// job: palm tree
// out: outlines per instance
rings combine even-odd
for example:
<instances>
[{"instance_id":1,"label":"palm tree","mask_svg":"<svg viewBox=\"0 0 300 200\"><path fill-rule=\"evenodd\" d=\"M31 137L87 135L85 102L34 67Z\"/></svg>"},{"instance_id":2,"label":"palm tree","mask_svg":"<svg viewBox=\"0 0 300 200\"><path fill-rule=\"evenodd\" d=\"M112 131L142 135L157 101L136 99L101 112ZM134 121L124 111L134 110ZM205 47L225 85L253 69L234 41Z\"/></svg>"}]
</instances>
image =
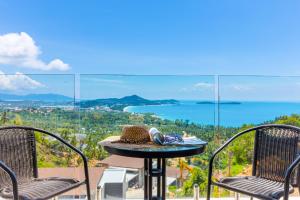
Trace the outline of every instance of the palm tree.
<instances>
[{"instance_id":1,"label":"palm tree","mask_svg":"<svg viewBox=\"0 0 300 200\"><path fill-rule=\"evenodd\" d=\"M1 117L1 121L0 119L1 123L1 125L3 125L7 123L9 119L7 116L7 112L5 111L4 111Z\"/></svg>"}]
</instances>

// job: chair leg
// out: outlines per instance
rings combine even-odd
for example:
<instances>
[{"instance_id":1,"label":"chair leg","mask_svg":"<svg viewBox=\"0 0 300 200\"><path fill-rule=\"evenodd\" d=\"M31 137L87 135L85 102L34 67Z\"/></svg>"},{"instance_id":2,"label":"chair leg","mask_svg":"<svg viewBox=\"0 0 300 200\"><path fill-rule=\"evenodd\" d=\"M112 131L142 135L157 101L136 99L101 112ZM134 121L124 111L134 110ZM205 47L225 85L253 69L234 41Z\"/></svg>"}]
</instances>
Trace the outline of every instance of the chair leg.
<instances>
[{"instance_id":1,"label":"chair leg","mask_svg":"<svg viewBox=\"0 0 300 200\"><path fill-rule=\"evenodd\" d=\"M208 174L208 179L207 194L207 200L210 200L211 194L212 179L212 162L210 162L210 164Z\"/></svg>"},{"instance_id":2,"label":"chair leg","mask_svg":"<svg viewBox=\"0 0 300 200\"><path fill-rule=\"evenodd\" d=\"M88 200L92 200L91 198L90 183L89 178L88 165L87 160L84 160L84 167L85 177L86 181L85 179L86 188L87 198Z\"/></svg>"},{"instance_id":3,"label":"chair leg","mask_svg":"<svg viewBox=\"0 0 300 200\"><path fill-rule=\"evenodd\" d=\"M90 190L89 181L86 183L87 197L88 200L93 200L91 198L91 194Z\"/></svg>"},{"instance_id":4,"label":"chair leg","mask_svg":"<svg viewBox=\"0 0 300 200\"><path fill-rule=\"evenodd\" d=\"M283 200L288 200L289 198L289 187L285 187L284 195Z\"/></svg>"},{"instance_id":5,"label":"chair leg","mask_svg":"<svg viewBox=\"0 0 300 200\"><path fill-rule=\"evenodd\" d=\"M211 180L209 176L207 191L207 200L210 200L211 192Z\"/></svg>"}]
</instances>

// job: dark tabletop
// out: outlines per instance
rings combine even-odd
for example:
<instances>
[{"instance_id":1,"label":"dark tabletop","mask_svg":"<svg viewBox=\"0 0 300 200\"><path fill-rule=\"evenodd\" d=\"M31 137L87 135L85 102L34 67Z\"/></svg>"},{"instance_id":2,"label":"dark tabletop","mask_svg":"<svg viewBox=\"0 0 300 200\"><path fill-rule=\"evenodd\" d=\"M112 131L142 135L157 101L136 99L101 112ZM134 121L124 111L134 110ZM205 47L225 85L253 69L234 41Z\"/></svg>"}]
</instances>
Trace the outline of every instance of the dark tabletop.
<instances>
[{"instance_id":1,"label":"dark tabletop","mask_svg":"<svg viewBox=\"0 0 300 200\"><path fill-rule=\"evenodd\" d=\"M106 141L100 143L104 148L106 151L112 154L123 156L131 157L144 158L167 158L184 157L191 156L203 153L205 149L206 145L207 144L201 145L195 145L191 146L191 145L186 146L178 145L172 145L164 146L152 144L139 144L141 145L133 144L117 143L113 143L110 141Z\"/></svg>"}]
</instances>

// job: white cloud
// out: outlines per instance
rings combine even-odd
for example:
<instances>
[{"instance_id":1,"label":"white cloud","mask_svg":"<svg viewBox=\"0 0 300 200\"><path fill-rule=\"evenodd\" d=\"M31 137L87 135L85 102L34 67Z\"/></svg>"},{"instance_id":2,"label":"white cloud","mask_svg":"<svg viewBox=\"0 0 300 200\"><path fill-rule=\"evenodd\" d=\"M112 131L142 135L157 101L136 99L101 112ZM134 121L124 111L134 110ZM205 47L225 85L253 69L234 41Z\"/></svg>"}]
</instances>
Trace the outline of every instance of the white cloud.
<instances>
[{"instance_id":1,"label":"white cloud","mask_svg":"<svg viewBox=\"0 0 300 200\"><path fill-rule=\"evenodd\" d=\"M214 88L214 84L205 82L198 82L200 83L196 83L194 86L195 89L210 89Z\"/></svg>"},{"instance_id":2,"label":"white cloud","mask_svg":"<svg viewBox=\"0 0 300 200\"><path fill-rule=\"evenodd\" d=\"M180 91L185 92L199 91L208 90L213 90L215 86L213 83L201 82L199 82L189 87L185 87L180 89Z\"/></svg>"},{"instance_id":3,"label":"white cloud","mask_svg":"<svg viewBox=\"0 0 300 200\"><path fill-rule=\"evenodd\" d=\"M45 86L41 83L19 72L13 75L7 75L0 71L0 90L5 90L10 91L34 89L42 87L44 87Z\"/></svg>"},{"instance_id":4,"label":"white cloud","mask_svg":"<svg viewBox=\"0 0 300 200\"><path fill-rule=\"evenodd\" d=\"M252 90L253 87L248 85L241 85L235 84L237 85L231 85L231 88L237 91L247 91Z\"/></svg>"},{"instance_id":5,"label":"white cloud","mask_svg":"<svg viewBox=\"0 0 300 200\"><path fill-rule=\"evenodd\" d=\"M0 35L0 64L14 65L33 69L44 70L56 70L65 71L69 69L69 65L65 63L59 59L55 59L47 63L38 58L41 53L42 53L38 46L36 46L35 42L31 36L24 32L19 33L12 33Z\"/></svg>"}]
</instances>

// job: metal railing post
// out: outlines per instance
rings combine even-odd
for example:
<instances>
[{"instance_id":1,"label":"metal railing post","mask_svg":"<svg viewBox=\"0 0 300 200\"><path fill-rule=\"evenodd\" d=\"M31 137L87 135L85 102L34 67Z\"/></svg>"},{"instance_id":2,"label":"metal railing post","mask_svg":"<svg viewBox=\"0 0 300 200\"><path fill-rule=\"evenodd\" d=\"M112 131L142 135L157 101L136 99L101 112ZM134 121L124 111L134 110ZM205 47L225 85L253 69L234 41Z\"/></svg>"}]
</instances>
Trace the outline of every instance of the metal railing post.
<instances>
[{"instance_id":1,"label":"metal railing post","mask_svg":"<svg viewBox=\"0 0 300 200\"><path fill-rule=\"evenodd\" d=\"M235 195L235 200L240 200L240 194L236 192L234 193Z\"/></svg>"},{"instance_id":2,"label":"metal railing post","mask_svg":"<svg viewBox=\"0 0 300 200\"><path fill-rule=\"evenodd\" d=\"M201 199L200 198L199 192L199 188L198 184L194 184L194 198L192 199L197 200Z\"/></svg>"}]
</instances>

